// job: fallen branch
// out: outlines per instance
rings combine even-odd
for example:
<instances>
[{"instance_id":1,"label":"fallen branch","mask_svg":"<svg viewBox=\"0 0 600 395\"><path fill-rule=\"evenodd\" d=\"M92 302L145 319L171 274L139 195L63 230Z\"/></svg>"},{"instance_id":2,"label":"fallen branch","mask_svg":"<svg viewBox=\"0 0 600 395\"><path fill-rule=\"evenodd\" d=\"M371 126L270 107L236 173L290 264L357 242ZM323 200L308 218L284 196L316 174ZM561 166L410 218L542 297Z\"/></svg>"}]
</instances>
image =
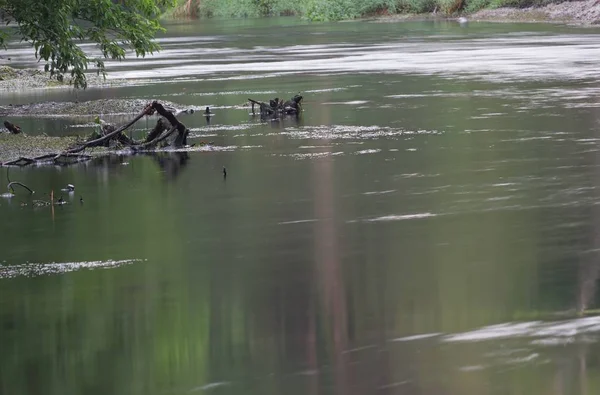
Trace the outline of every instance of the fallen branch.
<instances>
[{"instance_id":1,"label":"fallen branch","mask_svg":"<svg viewBox=\"0 0 600 395\"><path fill-rule=\"evenodd\" d=\"M163 141L172 135L177 129L174 125L167 133L161 136L160 135L153 140L147 142L132 146L130 147L135 151L142 150L147 148L156 146L159 143Z\"/></svg>"},{"instance_id":2,"label":"fallen branch","mask_svg":"<svg viewBox=\"0 0 600 395\"><path fill-rule=\"evenodd\" d=\"M165 122L165 118L159 118L157 122L157 123L152 131L148 133L147 137L143 143L147 143L150 142L158 137L168 128Z\"/></svg>"},{"instance_id":3,"label":"fallen branch","mask_svg":"<svg viewBox=\"0 0 600 395\"><path fill-rule=\"evenodd\" d=\"M167 110L163 105L156 101L148 105L132 120L126 124L118 128L111 125L104 125L102 128L102 135L79 144L62 152L58 153L45 154L34 158L23 157L1 164L4 166L25 166L42 162L51 162L58 165L65 165L88 160L93 156L79 153L88 148L102 146L107 146L110 141L114 139L123 146L125 146L135 151L150 147L154 147L168 138L177 132L177 136L170 144L176 147L181 147L187 145L187 137L189 132L185 125L180 122L171 111ZM143 142L137 142L124 135L123 132L145 116L154 114L155 112L161 115L154 129L149 133ZM166 134L167 127L165 119L172 125Z\"/></svg>"},{"instance_id":4,"label":"fallen branch","mask_svg":"<svg viewBox=\"0 0 600 395\"><path fill-rule=\"evenodd\" d=\"M4 121L4 125L7 130L8 130L13 134L18 134L22 133L22 131L20 127L8 121Z\"/></svg>"},{"instance_id":5,"label":"fallen branch","mask_svg":"<svg viewBox=\"0 0 600 395\"><path fill-rule=\"evenodd\" d=\"M252 114L255 114L255 105L259 106L261 116L271 116L278 117L284 115L298 115L302 109L301 102L303 97L299 95L296 95L289 100L285 101L278 98L271 99L268 104L263 102L257 101L249 98L248 100L252 105Z\"/></svg>"},{"instance_id":6,"label":"fallen branch","mask_svg":"<svg viewBox=\"0 0 600 395\"><path fill-rule=\"evenodd\" d=\"M153 105L147 105L141 113L136 116L133 120L110 133L107 134L101 137L87 142L83 144L79 147L71 149L66 151L68 153L77 153L82 151L89 147L101 145L105 141L107 141L116 136L134 124L139 120L145 115L151 115L150 111ZM157 103L156 101L152 104Z\"/></svg>"},{"instance_id":7,"label":"fallen branch","mask_svg":"<svg viewBox=\"0 0 600 395\"><path fill-rule=\"evenodd\" d=\"M22 187L26 189L32 194L34 193L34 191L24 184L20 182L14 181L12 182L11 182L7 185L7 189L13 193L14 193L14 190L13 185L17 185Z\"/></svg>"},{"instance_id":8,"label":"fallen branch","mask_svg":"<svg viewBox=\"0 0 600 395\"><path fill-rule=\"evenodd\" d=\"M151 106L157 112L162 116L167 119L172 126L176 128L179 133L173 144L177 147L179 147L187 145L187 136L189 133L186 127L174 116L172 112L166 110L161 104L156 101L154 101Z\"/></svg>"}]
</instances>

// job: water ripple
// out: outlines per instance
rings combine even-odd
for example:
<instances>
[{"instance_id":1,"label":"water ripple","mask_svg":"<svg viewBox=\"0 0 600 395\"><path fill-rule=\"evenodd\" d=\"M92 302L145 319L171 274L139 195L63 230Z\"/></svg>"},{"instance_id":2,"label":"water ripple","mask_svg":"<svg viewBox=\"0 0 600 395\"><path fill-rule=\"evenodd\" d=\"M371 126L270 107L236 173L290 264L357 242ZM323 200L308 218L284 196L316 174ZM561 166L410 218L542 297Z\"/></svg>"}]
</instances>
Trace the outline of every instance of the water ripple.
<instances>
[{"instance_id":1,"label":"water ripple","mask_svg":"<svg viewBox=\"0 0 600 395\"><path fill-rule=\"evenodd\" d=\"M380 222L397 221L417 219L427 218L436 216L437 215L432 213L426 212L428 213L421 213L401 215L392 215L382 216L365 220L365 222Z\"/></svg>"},{"instance_id":2,"label":"water ripple","mask_svg":"<svg viewBox=\"0 0 600 395\"><path fill-rule=\"evenodd\" d=\"M569 338L583 333L600 332L600 316L584 318L558 322L547 322L537 321L517 323L506 323L484 327L476 330L446 336L443 340L446 342L470 342L519 337L550 337Z\"/></svg>"},{"instance_id":3,"label":"water ripple","mask_svg":"<svg viewBox=\"0 0 600 395\"><path fill-rule=\"evenodd\" d=\"M124 260L90 261L74 262L50 263L30 263L14 265L0 265L0 279L5 278L11 278L23 276L26 277L35 277L39 276L60 274L85 269L91 270L96 269L105 269L118 267L131 264L142 261L142 259L126 259Z\"/></svg>"}]
</instances>

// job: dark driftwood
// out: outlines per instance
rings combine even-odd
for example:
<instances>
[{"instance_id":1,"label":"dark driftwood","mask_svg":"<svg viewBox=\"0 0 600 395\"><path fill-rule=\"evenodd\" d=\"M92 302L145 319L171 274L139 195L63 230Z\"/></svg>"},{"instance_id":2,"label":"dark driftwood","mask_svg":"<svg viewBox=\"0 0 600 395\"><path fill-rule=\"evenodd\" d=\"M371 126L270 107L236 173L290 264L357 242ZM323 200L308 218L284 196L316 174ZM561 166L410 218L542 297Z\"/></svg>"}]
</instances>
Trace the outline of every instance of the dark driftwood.
<instances>
[{"instance_id":1,"label":"dark driftwood","mask_svg":"<svg viewBox=\"0 0 600 395\"><path fill-rule=\"evenodd\" d=\"M4 121L4 125L6 129L10 131L13 134L18 134L22 133L22 131L20 127L8 121Z\"/></svg>"},{"instance_id":2,"label":"dark driftwood","mask_svg":"<svg viewBox=\"0 0 600 395\"><path fill-rule=\"evenodd\" d=\"M155 101L151 104L152 108L162 116L168 120L171 125L177 129L178 133L177 137L173 143L174 146L179 147L187 145L187 136L189 133L186 127L174 116L172 112L168 111L159 103Z\"/></svg>"},{"instance_id":3,"label":"dark driftwood","mask_svg":"<svg viewBox=\"0 0 600 395\"><path fill-rule=\"evenodd\" d=\"M76 153L80 152L89 147L92 147L100 145L105 141L109 140L133 125L145 115L151 115L150 111L152 107L152 103L151 105L146 106L142 112L136 116L133 120L126 124L103 136L93 140L86 142L78 147L66 151L69 153Z\"/></svg>"},{"instance_id":4,"label":"dark driftwood","mask_svg":"<svg viewBox=\"0 0 600 395\"><path fill-rule=\"evenodd\" d=\"M268 104L263 102L257 101L249 98L248 100L252 105L252 113L254 114L255 105L259 106L261 116L271 116L276 117L284 115L297 115L301 112L302 108L301 102L303 97L299 95L295 95L291 100L284 101L278 98L271 99Z\"/></svg>"},{"instance_id":5,"label":"dark driftwood","mask_svg":"<svg viewBox=\"0 0 600 395\"><path fill-rule=\"evenodd\" d=\"M139 144L130 147L135 151L149 148L154 147L172 135L177 129L174 125L168 132L163 135L159 135L154 139L150 141Z\"/></svg>"},{"instance_id":6,"label":"dark driftwood","mask_svg":"<svg viewBox=\"0 0 600 395\"><path fill-rule=\"evenodd\" d=\"M178 148L187 145L187 137L189 132L185 125L180 122L171 111L168 111L163 105L155 101L143 108L143 110L133 120L118 128L111 125L104 125L101 129L101 136L84 142L61 153L57 153L47 154L33 158L21 157L15 160L2 163L3 166L26 166L34 163L45 162L50 162L60 165L65 165L92 159L92 156L79 153L88 148L102 146L109 146L111 140L115 140L121 144L130 148L135 151L148 148L153 147L162 142L177 132L175 139L170 144ZM130 127L144 116L154 114L155 112L162 116L158 121L155 127L142 142L137 142L124 135L123 131ZM167 133L164 133L167 128L166 121L172 125Z\"/></svg>"},{"instance_id":7,"label":"dark driftwood","mask_svg":"<svg viewBox=\"0 0 600 395\"><path fill-rule=\"evenodd\" d=\"M158 137L167 129L167 125L165 119L165 118L160 117L162 118L159 118L155 126L152 131L149 132L146 138L143 143L147 143L150 142Z\"/></svg>"}]
</instances>

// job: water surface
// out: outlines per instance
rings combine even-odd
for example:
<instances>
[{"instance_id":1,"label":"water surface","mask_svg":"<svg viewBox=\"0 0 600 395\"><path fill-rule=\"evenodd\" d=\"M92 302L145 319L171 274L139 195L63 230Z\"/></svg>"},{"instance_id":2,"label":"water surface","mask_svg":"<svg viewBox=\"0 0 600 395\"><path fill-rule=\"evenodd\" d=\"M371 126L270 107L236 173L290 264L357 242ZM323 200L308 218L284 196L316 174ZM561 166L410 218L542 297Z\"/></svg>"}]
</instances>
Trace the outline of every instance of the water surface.
<instances>
[{"instance_id":1,"label":"water surface","mask_svg":"<svg viewBox=\"0 0 600 395\"><path fill-rule=\"evenodd\" d=\"M211 107L215 113L209 124L201 114L181 115L196 146L188 151L104 158L74 167L10 169L10 177L36 189L35 199L46 199L51 190L69 202L63 206L34 208L27 194L0 200L2 247L0 274L0 393L5 394L282 394L584 394L597 392L600 319L596 314L600 251L600 159L598 145L598 30L528 24L386 23L363 22L314 24L286 19L187 22L169 25L160 55L108 64L111 78L127 79L128 86L79 92L61 90L1 93L0 104L124 97L169 100L190 108ZM266 122L249 115L246 98L290 97L301 91L306 100L301 118ZM30 133L85 134L91 130L87 119L22 117L19 124ZM29 52L12 45L8 50L15 64L34 65ZM59 190L70 182L77 187L73 195ZM153 124L151 119L140 121L137 134ZM115 123L129 117L100 114Z\"/></svg>"}]
</instances>

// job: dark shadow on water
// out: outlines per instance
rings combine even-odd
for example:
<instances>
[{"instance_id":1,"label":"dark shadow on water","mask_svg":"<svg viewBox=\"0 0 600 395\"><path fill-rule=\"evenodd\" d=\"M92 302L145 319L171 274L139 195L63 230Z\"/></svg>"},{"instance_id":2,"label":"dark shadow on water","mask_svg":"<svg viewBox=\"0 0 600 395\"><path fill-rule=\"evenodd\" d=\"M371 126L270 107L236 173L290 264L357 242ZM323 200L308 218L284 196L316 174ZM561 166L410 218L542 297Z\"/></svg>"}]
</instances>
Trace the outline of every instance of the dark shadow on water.
<instances>
[{"instance_id":1,"label":"dark shadow on water","mask_svg":"<svg viewBox=\"0 0 600 395\"><path fill-rule=\"evenodd\" d=\"M189 154L186 152L155 152L149 154L157 163L165 175L165 177L169 182L177 178L188 163L189 159Z\"/></svg>"},{"instance_id":2,"label":"dark shadow on water","mask_svg":"<svg viewBox=\"0 0 600 395\"><path fill-rule=\"evenodd\" d=\"M265 116L258 114L250 114L252 121L263 123L268 123L272 128L277 129L284 129L287 127L299 127L303 126L303 122L302 115L298 114L279 116Z\"/></svg>"},{"instance_id":3,"label":"dark shadow on water","mask_svg":"<svg viewBox=\"0 0 600 395\"><path fill-rule=\"evenodd\" d=\"M139 153L131 155L119 154L115 154L107 155L95 158L88 162L81 163L71 166L80 166L87 169L97 171L108 171L112 173L119 173L128 166L129 161L135 157L151 157L156 163L160 169L165 175L166 180L171 181L177 178L188 163L190 158L189 153L185 152L148 152L144 153Z\"/></svg>"}]
</instances>

